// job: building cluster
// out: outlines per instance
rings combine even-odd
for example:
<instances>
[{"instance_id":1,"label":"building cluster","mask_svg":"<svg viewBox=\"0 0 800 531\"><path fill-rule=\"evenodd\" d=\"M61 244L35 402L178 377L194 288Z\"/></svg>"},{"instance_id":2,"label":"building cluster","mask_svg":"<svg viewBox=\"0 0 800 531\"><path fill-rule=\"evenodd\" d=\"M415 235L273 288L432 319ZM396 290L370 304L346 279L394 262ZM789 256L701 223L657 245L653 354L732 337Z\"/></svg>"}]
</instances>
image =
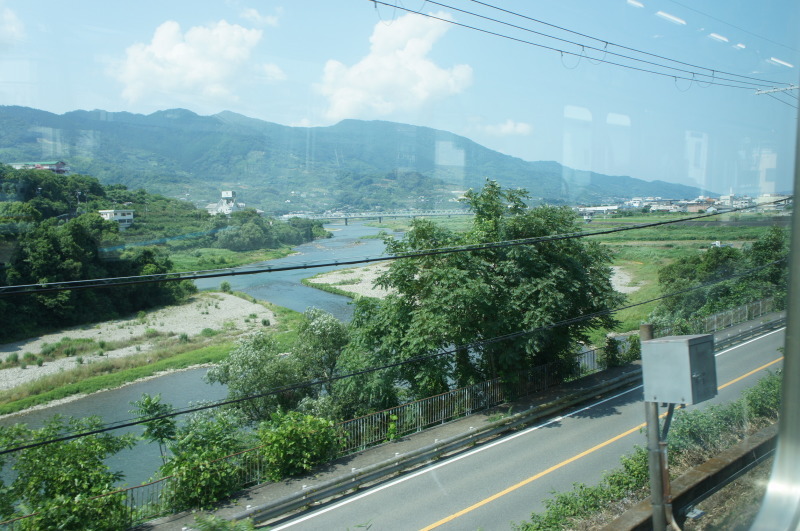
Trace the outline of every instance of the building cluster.
<instances>
[{"instance_id":1,"label":"building cluster","mask_svg":"<svg viewBox=\"0 0 800 531\"><path fill-rule=\"evenodd\" d=\"M586 207L582 206L576 208L585 217L600 214L613 214L621 211L646 209L652 212L693 213L705 212L712 213L751 208L761 211L783 211L791 196L779 194L763 194L755 197L735 195L731 193L717 198L701 196L692 200L682 199L667 199L659 197L636 197L618 204Z\"/></svg>"},{"instance_id":2,"label":"building cluster","mask_svg":"<svg viewBox=\"0 0 800 531\"><path fill-rule=\"evenodd\" d=\"M694 199L667 199L659 197L635 197L618 204L595 206L580 206L574 208L588 221L595 215L615 214L621 211L648 210L652 212L695 213L703 212L710 213L752 208L762 211L779 211L784 209L787 203L791 200L791 196L772 193L760 195L756 197L734 195L732 192L717 198L701 196ZM235 191L222 191L220 199L215 203L210 203L205 207L208 214L229 216L234 212L246 210L246 204L238 200ZM69 174L70 168L64 161L36 161L34 162L13 162L8 164L15 169L29 169L48 170L60 175ZM98 212L104 219L117 222L122 230L132 225L135 211L128 209L98 210ZM263 210L257 212L263 215Z\"/></svg>"}]
</instances>

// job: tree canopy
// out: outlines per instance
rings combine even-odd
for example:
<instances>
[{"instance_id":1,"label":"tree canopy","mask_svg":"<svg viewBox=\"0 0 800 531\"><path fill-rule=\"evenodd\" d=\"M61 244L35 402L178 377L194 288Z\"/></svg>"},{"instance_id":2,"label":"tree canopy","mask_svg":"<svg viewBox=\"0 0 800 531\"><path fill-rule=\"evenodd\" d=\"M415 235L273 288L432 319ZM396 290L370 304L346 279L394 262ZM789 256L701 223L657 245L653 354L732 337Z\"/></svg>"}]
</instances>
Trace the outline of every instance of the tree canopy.
<instances>
[{"instance_id":1,"label":"tree canopy","mask_svg":"<svg viewBox=\"0 0 800 531\"><path fill-rule=\"evenodd\" d=\"M788 230L775 225L759 240L742 248L726 247L714 247L680 259L662 268L659 272L659 285L662 295L670 295L662 300L650 316L650 320L654 325L679 329L688 332L692 330L691 322L706 316L768 297L774 297L778 308L782 308L785 303L788 284Z\"/></svg>"},{"instance_id":2,"label":"tree canopy","mask_svg":"<svg viewBox=\"0 0 800 531\"><path fill-rule=\"evenodd\" d=\"M546 206L530 209L526 205L527 193L523 190L508 190L489 180L483 189L466 193L465 201L475 214L472 227L464 235L451 232L427 220L415 220L402 240L386 239L389 252L399 254L467 245L478 246L474 251L396 259L377 283L395 292L382 301L357 301L353 323L353 340L344 355L344 364L351 366L356 358L390 361L415 360L392 371L397 385L414 397L428 396L449 389L452 383L462 385L498 377L509 383L523 381L534 366L552 363L562 374L572 369L575 351L591 329L614 326L615 320L607 314L552 327L556 323L602 312L617 305L622 298L611 286L610 256L597 243L581 238L518 244L519 240L581 231L570 209ZM455 356L427 356L425 355L454 348Z\"/></svg>"}]
</instances>

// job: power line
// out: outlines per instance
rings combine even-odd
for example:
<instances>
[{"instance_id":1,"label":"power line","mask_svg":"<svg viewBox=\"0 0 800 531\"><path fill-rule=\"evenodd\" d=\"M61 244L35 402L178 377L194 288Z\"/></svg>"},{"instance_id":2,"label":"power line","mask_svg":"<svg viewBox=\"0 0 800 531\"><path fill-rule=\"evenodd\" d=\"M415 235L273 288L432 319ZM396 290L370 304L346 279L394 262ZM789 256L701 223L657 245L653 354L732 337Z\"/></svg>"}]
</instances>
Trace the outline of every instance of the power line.
<instances>
[{"instance_id":1,"label":"power line","mask_svg":"<svg viewBox=\"0 0 800 531\"><path fill-rule=\"evenodd\" d=\"M769 93L771 94L765 94L771 98L784 104L795 109L798 109L798 106L794 104L788 102L780 98L774 94Z\"/></svg>"},{"instance_id":2,"label":"power line","mask_svg":"<svg viewBox=\"0 0 800 531\"><path fill-rule=\"evenodd\" d=\"M404 11L475 31L547 50L580 58L584 56L585 50L578 53L533 42L501 33L477 27L403 7L378 0L367 0L389 7L394 7ZM698 72L692 72L692 77L687 77L634 66L598 58L592 58L591 60L636 71L677 79L701 82L696 76L709 76ZM739 81L740 84L720 83L712 80L708 81L701 81L707 86L712 85L749 90L754 87L744 85L741 83L752 85L756 83L744 81ZM585 45L578 45L585 49ZM664 68L672 68L661 65Z\"/></svg>"},{"instance_id":3,"label":"power line","mask_svg":"<svg viewBox=\"0 0 800 531\"><path fill-rule=\"evenodd\" d=\"M695 65L619 44L575 31L509 10L504 9L478 0L467 0L474 3L563 31L602 43L607 47L603 49L589 46L512 24L431 0L427 0L431 3L480 18L553 39L585 48L627 59L682 72L730 81L735 80L717 77L717 73L760 82L752 84L761 86L765 83L775 85L775 82L758 78ZM607 46L612 46L637 53L677 64L711 72L711 74L705 74L691 71L608 51Z\"/></svg>"},{"instance_id":4,"label":"power line","mask_svg":"<svg viewBox=\"0 0 800 531\"><path fill-rule=\"evenodd\" d=\"M250 269L218 269L120 277L116 277L7 286L0 286L0 297L25 294L34 294L83 289L93 289L175 281L204 279L318 268L357 265L408 258L420 257L528 245L545 242L581 238L673 224L752 209L753 207L743 207L726 211L699 215L687 218L655 222L588 232L578 232L514 240L429 249L373 258L363 258L277 267L269 265ZM793 196L783 199L764 204L766 205L780 203L790 200Z\"/></svg>"},{"instance_id":5,"label":"power line","mask_svg":"<svg viewBox=\"0 0 800 531\"><path fill-rule=\"evenodd\" d=\"M298 383L269 390L264 392L177 410L170 413L132 420L106 424L104 427L54 438L37 441L26 444L0 450L0 455L7 454L111 431L143 424L151 421L169 418L210 409L231 405L291 391L312 387L417 362L454 354L463 349L474 349L540 332L551 330L563 326L576 324L661 300L673 297L720 283L752 275L754 273L785 261L783 258L723 279L717 279L655 298L617 308L604 310L527 330L514 332L440 351L424 354L403 360L331 377Z\"/></svg>"},{"instance_id":6,"label":"power line","mask_svg":"<svg viewBox=\"0 0 800 531\"><path fill-rule=\"evenodd\" d=\"M721 19L675 0L670 0L675 4L699 14L722 23L743 32L766 41L796 52L799 51L795 48L770 39L759 34L754 33L746 29Z\"/></svg>"}]
</instances>

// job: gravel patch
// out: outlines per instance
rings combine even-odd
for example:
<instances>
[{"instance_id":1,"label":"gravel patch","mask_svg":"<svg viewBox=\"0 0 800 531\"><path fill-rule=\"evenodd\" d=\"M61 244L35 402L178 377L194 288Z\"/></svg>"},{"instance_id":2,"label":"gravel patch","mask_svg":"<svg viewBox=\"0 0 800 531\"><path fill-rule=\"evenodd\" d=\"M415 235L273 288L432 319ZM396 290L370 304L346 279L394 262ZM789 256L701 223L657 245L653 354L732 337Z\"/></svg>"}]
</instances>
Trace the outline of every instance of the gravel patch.
<instances>
[{"instance_id":1,"label":"gravel patch","mask_svg":"<svg viewBox=\"0 0 800 531\"><path fill-rule=\"evenodd\" d=\"M113 350L105 350L103 357L82 354L85 363L123 357L146 352L154 347L159 337L146 337L158 331L159 336L185 334L190 338L200 335L204 329L221 330L237 335L263 328L262 319L266 319L275 324L275 315L263 306L230 294L201 292L192 296L189 301L181 305L167 307L145 313L142 318L134 317L104 322L93 325L73 328L17 342L0 345L0 359L5 359L10 353L17 353L21 360L26 351L37 356L44 345L57 343L64 338L85 338L108 342L136 340L136 344ZM17 367L0 370L0 390L6 390L48 375L77 367L76 357L67 357L45 362L40 367L29 363L25 369Z\"/></svg>"},{"instance_id":2,"label":"gravel patch","mask_svg":"<svg viewBox=\"0 0 800 531\"><path fill-rule=\"evenodd\" d=\"M338 289L356 296L363 296L377 298L384 298L393 291L375 287L375 283L379 276L387 270L389 266L389 262L380 262L378 263L362 267L343 269L323 274L307 279L312 283L332 285Z\"/></svg>"},{"instance_id":3,"label":"gravel patch","mask_svg":"<svg viewBox=\"0 0 800 531\"><path fill-rule=\"evenodd\" d=\"M619 266L612 266L612 285L616 291L623 293L631 293L640 289L640 286L631 286L632 276Z\"/></svg>"}]
</instances>

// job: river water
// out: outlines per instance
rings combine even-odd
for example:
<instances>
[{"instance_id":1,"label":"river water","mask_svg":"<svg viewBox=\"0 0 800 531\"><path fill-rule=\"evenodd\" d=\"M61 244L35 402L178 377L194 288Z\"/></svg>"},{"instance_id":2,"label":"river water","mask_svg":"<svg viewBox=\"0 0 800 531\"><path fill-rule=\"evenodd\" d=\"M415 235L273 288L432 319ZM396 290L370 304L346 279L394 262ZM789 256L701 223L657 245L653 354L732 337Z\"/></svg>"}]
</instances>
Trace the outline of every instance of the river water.
<instances>
[{"instance_id":1,"label":"river water","mask_svg":"<svg viewBox=\"0 0 800 531\"><path fill-rule=\"evenodd\" d=\"M208 384L202 379L208 368L199 368L174 373L131 384L118 389L101 392L70 402L9 417L0 421L0 426L20 422L34 428L40 427L55 414L78 417L96 415L102 418L104 423L114 423L131 419L131 402L138 400L144 392L153 395L160 393L163 401L179 408L203 401L212 401L224 398L227 394L225 386ZM310 307L320 308L345 321L351 320L352 312L349 298L335 295L302 285L300 279L344 267L333 266L201 280L196 282L200 289L216 289L223 280L229 282L233 290L300 312ZM335 235L329 239L319 240L296 247L293 256L240 268L244 270L267 265L274 267L305 266L331 262L381 257L384 249L383 240L363 237L377 234L379 229L358 224L345 225L339 224L325 227ZM113 470L121 471L125 474L124 484L137 485L151 478L161 461L157 444L139 443L132 449L121 452L107 461ZM129 432L141 434L143 428L133 427L114 431L118 434Z\"/></svg>"}]
</instances>

